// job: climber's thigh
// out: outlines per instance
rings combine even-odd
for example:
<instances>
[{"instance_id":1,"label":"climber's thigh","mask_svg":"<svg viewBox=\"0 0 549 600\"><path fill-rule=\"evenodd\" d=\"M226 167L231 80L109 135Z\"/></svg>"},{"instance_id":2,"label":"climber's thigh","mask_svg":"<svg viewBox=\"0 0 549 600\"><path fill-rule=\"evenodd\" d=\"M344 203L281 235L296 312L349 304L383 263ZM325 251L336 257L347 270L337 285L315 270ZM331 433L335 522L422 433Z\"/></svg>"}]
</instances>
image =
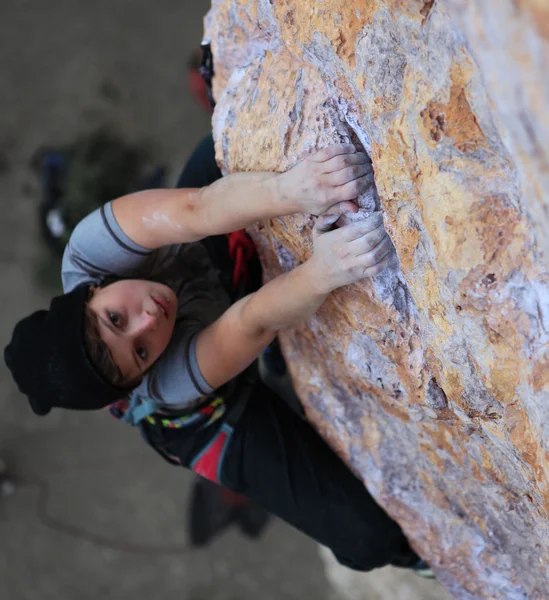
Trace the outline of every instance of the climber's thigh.
<instances>
[{"instance_id":1,"label":"climber's thigh","mask_svg":"<svg viewBox=\"0 0 549 600\"><path fill-rule=\"evenodd\" d=\"M376 503L363 485L309 425L289 408L267 387L261 386L260 391L248 404L236 427L225 456L221 472L221 482L235 492L245 495L320 543L330 548L341 562L354 569L368 570L401 560L403 553L413 562L418 559L410 549L399 527Z\"/></svg>"}]
</instances>

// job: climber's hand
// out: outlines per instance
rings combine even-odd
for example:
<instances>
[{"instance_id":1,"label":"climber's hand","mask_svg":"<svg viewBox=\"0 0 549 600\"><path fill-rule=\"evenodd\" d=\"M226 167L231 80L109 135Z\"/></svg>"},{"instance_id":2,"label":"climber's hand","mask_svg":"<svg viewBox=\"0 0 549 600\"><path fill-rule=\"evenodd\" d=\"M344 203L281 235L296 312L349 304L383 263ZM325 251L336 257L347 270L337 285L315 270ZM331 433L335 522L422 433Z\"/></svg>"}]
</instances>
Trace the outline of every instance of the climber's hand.
<instances>
[{"instance_id":1,"label":"climber's hand","mask_svg":"<svg viewBox=\"0 0 549 600\"><path fill-rule=\"evenodd\" d=\"M376 212L365 219L351 223L336 229L332 229L339 216L327 215L319 217L313 231L314 249L313 255L310 259L314 264L318 278L317 282L322 290L328 292L341 286L354 283L363 278L370 277L378 274L397 259L394 247L385 230L381 212Z\"/></svg>"},{"instance_id":2,"label":"climber's hand","mask_svg":"<svg viewBox=\"0 0 549 600\"><path fill-rule=\"evenodd\" d=\"M368 188L373 176L371 161L365 152L357 152L353 144L335 144L316 152L302 161L285 173L278 176L277 189L281 199L291 202L297 212L319 215L324 213L339 214L346 212L355 212L359 209L354 201Z\"/></svg>"}]
</instances>

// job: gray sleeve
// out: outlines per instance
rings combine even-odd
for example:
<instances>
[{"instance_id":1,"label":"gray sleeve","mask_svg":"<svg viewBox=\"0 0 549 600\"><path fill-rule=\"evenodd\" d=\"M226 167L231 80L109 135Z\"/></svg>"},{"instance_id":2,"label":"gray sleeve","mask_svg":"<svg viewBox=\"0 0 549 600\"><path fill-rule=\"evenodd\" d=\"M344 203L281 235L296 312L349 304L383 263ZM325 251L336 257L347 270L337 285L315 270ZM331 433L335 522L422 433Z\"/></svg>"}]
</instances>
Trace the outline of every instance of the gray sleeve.
<instances>
[{"instance_id":1,"label":"gray sleeve","mask_svg":"<svg viewBox=\"0 0 549 600\"><path fill-rule=\"evenodd\" d=\"M139 395L148 397L170 408L187 408L191 406L199 399L213 392L213 388L207 383L199 369L196 357L196 344L198 335L201 331L195 326L182 325L177 326L170 344L158 361L146 375L140 386L136 391Z\"/></svg>"},{"instance_id":2,"label":"gray sleeve","mask_svg":"<svg viewBox=\"0 0 549 600\"><path fill-rule=\"evenodd\" d=\"M111 202L95 211L82 220L74 230L64 252L62 267L62 280L64 291L69 292L82 283L97 283L102 279L109 276L143 278L147 278L153 272L157 252L146 249L136 244L122 231L113 214Z\"/></svg>"}]
</instances>

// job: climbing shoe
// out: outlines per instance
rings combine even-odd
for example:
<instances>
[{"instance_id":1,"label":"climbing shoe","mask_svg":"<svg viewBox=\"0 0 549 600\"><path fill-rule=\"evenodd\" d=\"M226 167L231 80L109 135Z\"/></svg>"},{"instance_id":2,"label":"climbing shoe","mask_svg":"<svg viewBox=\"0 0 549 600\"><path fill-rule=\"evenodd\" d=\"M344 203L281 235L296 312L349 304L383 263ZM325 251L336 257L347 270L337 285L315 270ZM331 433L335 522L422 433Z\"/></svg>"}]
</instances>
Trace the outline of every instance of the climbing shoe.
<instances>
[{"instance_id":1,"label":"climbing shoe","mask_svg":"<svg viewBox=\"0 0 549 600\"><path fill-rule=\"evenodd\" d=\"M417 575L426 579L436 579L435 575L427 563L421 559L412 567L413 572Z\"/></svg>"}]
</instances>

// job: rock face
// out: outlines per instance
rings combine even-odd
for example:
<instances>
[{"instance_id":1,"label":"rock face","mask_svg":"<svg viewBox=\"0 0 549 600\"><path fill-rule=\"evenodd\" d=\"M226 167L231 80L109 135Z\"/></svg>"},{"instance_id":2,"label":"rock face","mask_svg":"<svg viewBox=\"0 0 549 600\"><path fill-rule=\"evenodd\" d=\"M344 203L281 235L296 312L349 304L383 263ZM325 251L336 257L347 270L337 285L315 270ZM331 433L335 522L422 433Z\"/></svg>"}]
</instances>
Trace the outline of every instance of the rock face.
<instances>
[{"instance_id":1,"label":"rock face","mask_svg":"<svg viewBox=\"0 0 549 600\"><path fill-rule=\"evenodd\" d=\"M376 189L358 201L368 211L380 204L401 265L371 280L337 291L302 328L284 333L282 342L296 388L313 424L356 473L387 512L400 523L417 551L432 565L440 581L456 598L549 599L549 278L547 274L549 186L549 6L542 0L347 0L215 0L206 21L206 38L211 40L215 63L214 94L218 104L213 118L218 162L225 171L286 170L313 150L334 142L353 140L372 156ZM295 216L263 223L251 232L259 247L267 279L293 267L310 256L312 217Z\"/></svg>"}]
</instances>

